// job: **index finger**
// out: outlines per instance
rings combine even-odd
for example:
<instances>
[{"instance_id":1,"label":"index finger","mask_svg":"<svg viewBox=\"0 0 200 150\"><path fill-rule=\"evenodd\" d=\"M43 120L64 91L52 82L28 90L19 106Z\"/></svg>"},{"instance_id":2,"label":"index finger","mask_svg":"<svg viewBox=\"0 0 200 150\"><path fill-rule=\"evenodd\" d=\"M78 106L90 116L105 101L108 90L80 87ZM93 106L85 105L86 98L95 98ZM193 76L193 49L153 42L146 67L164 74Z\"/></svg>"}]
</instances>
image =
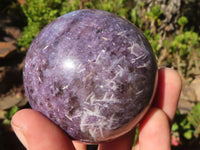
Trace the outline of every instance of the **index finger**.
<instances>
[{"instance_id":1,"label":"index finger","mask_svg":"<svg viewBox=\"0 0 200 150\"><path fill-rule=\"evenodd\" d=\"M174 117L177 107L179 99L182 86L182 82L180 77L178 73L174 70L169 68L163 68L159 70L158 75L158 87L156 92L155 97L153 104L153 106L162 109L166 114L171 124Z\"/></svg>"}]
</instances>

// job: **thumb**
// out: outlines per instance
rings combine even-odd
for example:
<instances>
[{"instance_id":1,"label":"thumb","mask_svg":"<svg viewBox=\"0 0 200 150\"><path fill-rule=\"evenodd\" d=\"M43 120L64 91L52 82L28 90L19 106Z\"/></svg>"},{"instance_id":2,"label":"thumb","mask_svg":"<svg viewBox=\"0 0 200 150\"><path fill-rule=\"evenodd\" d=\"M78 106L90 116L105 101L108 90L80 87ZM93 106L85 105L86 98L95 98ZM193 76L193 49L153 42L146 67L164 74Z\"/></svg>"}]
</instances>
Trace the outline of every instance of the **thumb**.
<instances>
[{"instance_id":1,"label":"thumb","mask_svg":"<svg viewBox=\"0 0 200 150\"><path fill-rule=\"evenodd\" d=\"M52 122L40 113L31 109L23 109L25 110L21 110L14 115L11 122L12 127L17 136L25 147L29 150L42 150L46 149L51 150L75 150L74 146L73 146L72 142L62 130Z\"/></svg>"}]
</instances>

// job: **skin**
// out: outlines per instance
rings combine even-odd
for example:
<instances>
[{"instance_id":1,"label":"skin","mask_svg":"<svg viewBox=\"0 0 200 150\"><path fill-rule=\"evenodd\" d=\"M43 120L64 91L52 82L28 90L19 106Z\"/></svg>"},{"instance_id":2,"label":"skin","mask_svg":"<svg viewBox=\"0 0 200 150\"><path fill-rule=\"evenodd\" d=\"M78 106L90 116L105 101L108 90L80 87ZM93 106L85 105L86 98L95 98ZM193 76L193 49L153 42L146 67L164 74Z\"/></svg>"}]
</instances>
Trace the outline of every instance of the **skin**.
<instances>
[{"instance_id":1,"label":"skin","mask_svg":"<svg viewBox=\"0 0 200 150\"><path fill-rule=\"evenodd\" d=\"M140 121L139 138L134 150L170 150L170 126L173 120L177 106L181 90L181 81L180 77L177 72L171 69L167 68L159 69L158 87L156 93L154 101L146 116ZM42 115L42 114L31 109L23 109L16 113L13 117L11 122L13 129L17 136L23 144L28 150L42 150L46 149L51 150L86 150L87 148L85 144L75 141L70 140L63 131L48 119ZM126 134L118 138L111 142L99 144L98 150L108 150L112 149L119 150L131 150L133 143L134 133L134 129Z\"/></svg>"}]
</instances>

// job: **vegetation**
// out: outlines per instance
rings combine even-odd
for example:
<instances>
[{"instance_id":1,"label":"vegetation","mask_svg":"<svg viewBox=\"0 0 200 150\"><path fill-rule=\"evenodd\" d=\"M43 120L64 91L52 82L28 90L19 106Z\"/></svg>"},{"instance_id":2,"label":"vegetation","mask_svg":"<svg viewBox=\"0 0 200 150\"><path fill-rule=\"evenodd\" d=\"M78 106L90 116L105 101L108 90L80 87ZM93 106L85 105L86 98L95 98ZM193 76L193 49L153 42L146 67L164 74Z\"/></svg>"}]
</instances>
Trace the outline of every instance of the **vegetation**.
<instances>
[{"instance_id":1,"label":"vegetation","mask_svg":"<svg viewBox=\"0 0 200 150\"><path fill-rule=\"evenodd\" d=\"M179 140L177 142L181 143L188 142L188 140L197 140L199 138L200 134L200 103L196 104L198 105L193 106L195 107L189 112L191 113L185 114L180 114L180 113L178 110L176 113L175 119L171 129L173 138L174 137Z\"/></svg>"},{"instance_id":2,"label":"vegetation","mask_svg":"<svg viewBox=\"0 0 200 150\"><path fill-rule=\"evenodd\" d=\"M13 106L9 111L5 113L5 119L3 120L3 124L6 125L10 125L11 121L11 120L13 116L19 109L17 106Z\"/></svg>"}]
</instances>

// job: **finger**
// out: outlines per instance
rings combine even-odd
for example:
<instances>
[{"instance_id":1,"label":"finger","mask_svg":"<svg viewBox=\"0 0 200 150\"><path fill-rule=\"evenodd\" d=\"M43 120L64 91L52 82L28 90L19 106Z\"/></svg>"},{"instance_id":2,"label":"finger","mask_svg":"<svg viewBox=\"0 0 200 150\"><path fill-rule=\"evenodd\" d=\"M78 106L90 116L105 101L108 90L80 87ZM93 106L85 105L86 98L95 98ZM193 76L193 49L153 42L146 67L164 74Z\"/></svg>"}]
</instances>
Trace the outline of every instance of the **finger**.
<instances>
[{"instance_id":1,"label":"finger","mask_svg":"<svg viewBox=\"0 0 200 150\"><path fill-rule=\"evenodd\" d=\"M133 129L132 131L131 131L128 133L118 138L113 141L105 143L99 144L98 150L113 150L111 149L116 150L131 150L132 146L133 146L133 142L134 134L135 133Z\"/></svg>"},{"instance_id":2,"label":"finger","mask_svg":"<svg viewBox=\"0 0 200 150\"><path fill-rule=\"evenodd\" d=\"M81 143L83 142L76 141L72 141L74 146L76 150L87 150L87 144Z\"/></svg>"},{"instance_id":3,"label":"finger","mask_svg":"<svg viewBox=\"0 0 200 150\"><path fill-rule=\"evenodd\" d=\"M148 113L142 121L141 120L139 131L139 137L137 145L134 148L134 150L170 150L170 129L169 125L168 118L165 113L161 110L157 108L151 108Z\"/></svg>"},{"instance_id":4,"label":"finger","mask_svg":"<svg viewBox=\"0 0 200 150\"><path fill-rule=\"evenodd\" d=\"M182 85L181 79L179 75L175 70L168 68L163 68L159 70L158 75L158 85L157 90L155 95L155 99L152 105L161 109L165 112L169 119L171 124L174 117L176 111L179 98L181 90Z\"/></svg>"},{"instance_id":5,"label":"finger","mask_svg":"<svg viewBox=\"0 0 200 150\"><path fill-rule=\"evenodd\" d=\"M16 113L13 117L11 123L13 129L18 137L24 145L28 150L46 150L44 149L53 150L75 150L74 146L73 146L72 142L61 129L44 116L40 113L31 109L25 109Z\"/></svg>"}]
</instances>

